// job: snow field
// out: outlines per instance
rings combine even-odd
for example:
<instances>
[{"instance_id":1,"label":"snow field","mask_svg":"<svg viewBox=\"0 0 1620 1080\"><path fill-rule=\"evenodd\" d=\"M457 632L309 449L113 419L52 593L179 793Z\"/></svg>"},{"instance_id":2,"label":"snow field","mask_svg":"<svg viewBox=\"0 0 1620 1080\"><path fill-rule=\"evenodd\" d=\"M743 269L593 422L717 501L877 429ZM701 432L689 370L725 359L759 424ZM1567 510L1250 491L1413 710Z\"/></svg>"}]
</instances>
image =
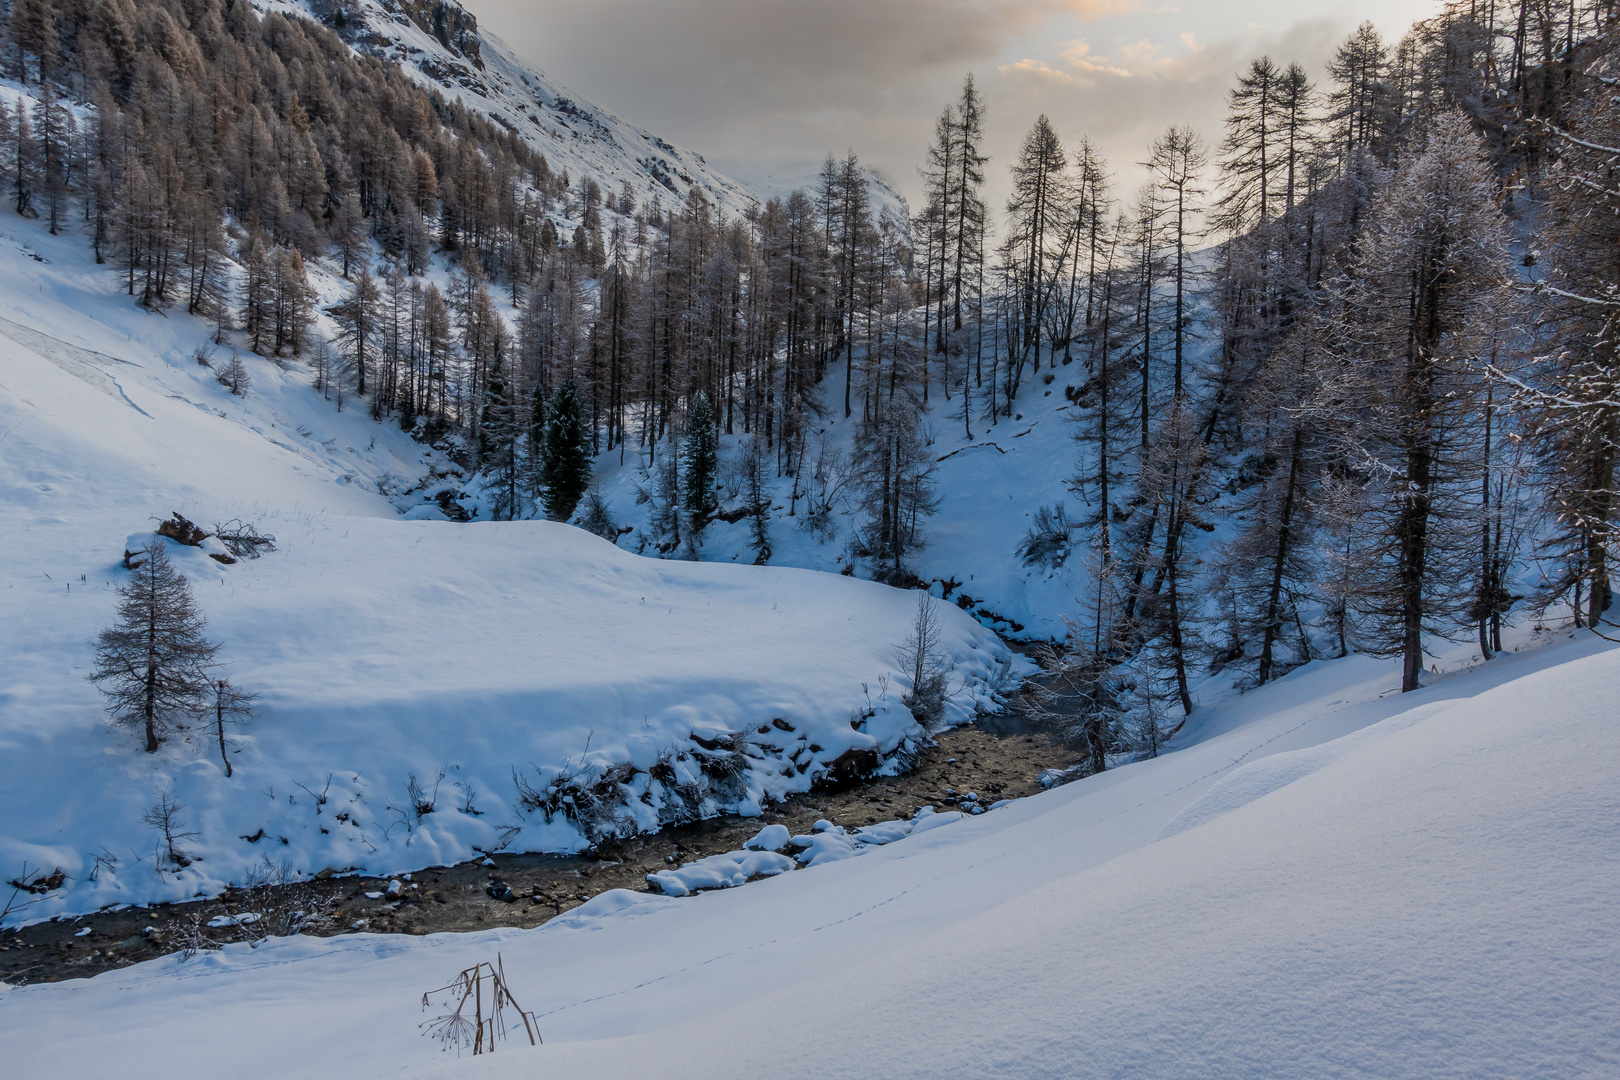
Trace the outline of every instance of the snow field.
<instances>
[{"instance_id":1,"label":"snow field","mask_svg":"<svg viewBox=\"0 0 1620 1080\"><path fill-rule=\"evenodd\" d=\"M285 939L180 961L176 956L89 980L11 990L0 1002L0 1027L20 1068L118 1069L128 1077L198 1075L227 1059L244 1075L533 1075L535 1069L581 1076L807 1077L1604 1076L1620 1058L1613 895L1620 880L1620 747L1611 712L1620 652L1589 639L1515 656L1408 696L1382 696L1398 678L1394 666L1357 659L1311 665L1266 688L1215 707L1184 749L810 869L685 899L611 892L536 930L408 938ZM416 997L458 969L500 952L522 1004L538 1014L544 1047L508 1046L478 1063L443 1057L417 1031ZM1315 748L1314 768L1287 767Z\"/></svg>"}]
</instances>

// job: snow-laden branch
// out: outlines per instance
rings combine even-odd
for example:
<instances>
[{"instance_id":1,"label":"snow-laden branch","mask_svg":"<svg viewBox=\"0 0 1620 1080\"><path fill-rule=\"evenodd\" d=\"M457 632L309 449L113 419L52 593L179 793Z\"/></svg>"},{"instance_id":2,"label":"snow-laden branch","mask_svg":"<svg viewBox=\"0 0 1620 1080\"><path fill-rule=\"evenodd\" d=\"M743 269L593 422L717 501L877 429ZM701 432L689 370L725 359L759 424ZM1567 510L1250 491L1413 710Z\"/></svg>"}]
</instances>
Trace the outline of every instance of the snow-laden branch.
<instances>
[{"instance_id":1,"label":"snow-laden branch","mask_svg":"<svg viewBox=\"0 0 1620 1080\"><path fill-rule=\"evenodd\" d=\"M1532 386L1521 379L1493 365L1485 365L1485 370L1492 376L1535 397L1550 407L1567 409L1620 408L1620 400L1609 398L1582 400L1552 391Z\"/></svg>"},{"instance_id":2,"label":"snow-laden branch","mask_svg":"<svg viewBox=\"0 0 1620 1080\"><path fill-rule=\"evenodd\" d=\"M1576 175L1567 178L1573 186L1584 188L1611 198L1620 198L1620 190L1608 187L1584 177Z\"/></svg>"},{"instance_id":3,"label":"snow-laden branch","mask_svg":"<svg viewBox=\"0 0 1620 1080\"><path fill-rule=\"evenodd\" d=\"M1547 128L1555 134L1573 144L1602 153L1620 156L1620 148L1612 147L1582 139L1567 132L1555 125L1547 124Z\"/></svg>"},{"instance_id":4,"label":"snow-laden branch","mask_svg":"<svg viewBox=\"0 0 1620 1080\"><path fill-rule=\"evenodd\" d=\"M1595 306L1620 308L1620 299L1607 299L1587 296L1565 290L1543 283L1536 283L1531 285L1518 286L1525 291L1535 293L1546 293L1581 303Z\"/></svg>"}]
</instances>

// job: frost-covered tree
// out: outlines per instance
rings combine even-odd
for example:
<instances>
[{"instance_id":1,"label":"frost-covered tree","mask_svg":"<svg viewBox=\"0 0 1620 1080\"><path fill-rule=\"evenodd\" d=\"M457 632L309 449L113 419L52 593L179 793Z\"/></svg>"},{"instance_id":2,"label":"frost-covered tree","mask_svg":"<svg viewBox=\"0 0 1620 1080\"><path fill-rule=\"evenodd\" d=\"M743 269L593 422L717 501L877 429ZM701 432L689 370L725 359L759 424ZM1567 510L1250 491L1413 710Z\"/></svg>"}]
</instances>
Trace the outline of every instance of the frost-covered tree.
<instances>
[{"instance_id":1,"label":"frost-covered tree","mask_svg":"<svg viewBox=\"0 0 1620 1080\"><path fill-rule=\"evenodd\" d=\"M140 728L148 752L156 752L162 740L180 721L206 713L211 682L208 673L218 646L207 639L205 621L196 606L186 578L173 567L164 541L155 537L151 546L132 560L130 577L118 587L119 604L114 624L101 632L97 642L95 666L89 678L103 689L114 724Z\"/></svg>"},{"instance_id":2,"label":"frost-covered tree","mask_svg":"<svg viewBox=\"0 0 1620 1080\"><path fill-rule=\"evenodd\" d=\"M1026 135L1012 168L1013 192L1006 207L1009 217L1008 262L1017 280L1017 317L1011 325L1014 347L1008 352L1012 362L1011 391L1016 396L1024 365L1032 360L1036 372L1040 367L1040 341L1054 294L1054 275L1063 264L1065 227L1071 217L1068 160L1060 139L1047 116L1041 115Z\"/></svg>"},{"instance_id":3,"label":"frost-covered tree","mask_svg":"<svg viewBox=\"0 0 1620 1080\"><path fill-rule=\"evenodd\" d=\"M1118 729L1128 710L1128 689L1119 663L1121 636L1117 573L1120 568L1107 548L1094 543L1088 558L1088 586L1077 617L1065 619L1067 634L1062 648L1047 646L1038 651L1037 658L1052 677L1036 689L1033 702L1039 722L1081 752L1086 773L1100 773L1108 768L1108 757L1116 748Z\"/></svg>"},{"instance_id":4,"label":"frost-covered tree","mask_svg":"<svg viewBox=\"0 0 1620 1080\"><path fill-rule=\"evenodd\" d=\"M947 702L948 678L947 660L941 644L943 626L935 606L935 600L925 591L919 590L917 606L908 636L895 650L903 675L911 686L902 699L917 721L927 727L939 722Z\"/></svg>"},{"instance_id":5,"label":"frost-covered tree","mask_svg":"<svg viewBox=\"0 0 1620 1080\"><path fill-rule=\"evenodd\" d=\"M681 485L678 454L666 453L652 465L651 484L638 488L638 502L648 504L648 537L662 553L673 550L680 541L682 532Z\"/></svg>"},{"instance_id":6,"label":"frost-covered tree","mask_svg":"<svg viewBox=\"0 0 1620 1080\"><path fill-rule=\"evenodd\" d=\"M1307 312L1286 342L1264 362L1247 396L1246 424L1258 435L1241 468L1252 480L1237 503L1239 528L1221 551L1217 581L1231 599L1231 638L1235 649L1242 650L1258 639L1255 681L1262 684L1310 658L1310 642L1303 626L1304 608L1319 597L1316 593L1320 559L1313 543L1318 517L1316 499L1324 426L1314 407L1326 330L1320 319ZM1298 630L1291 649L1285 650L1291 627Z\"/></svg>"},{"instance_id":7,"label":"frost-covered tree","mask_svg":"<svg viewBox=\"0 0 1620 1080\"><path fill-rule=\"evenodd\" d=\"M1482 156L1481 142L1462 113L1447 111L1432 119L1422 151L1411 156L1373 203L1370 222L1340 301L1339 351L1335 363L1321 375L1331 411L1340 419L1342 459L1361 478L1368 536L1358 564L1358 641L1370 652L1403 657L1403 691L1418 689L1423 667L1425 633L1453 635L1473 600L1480 452L1477 408L1483 387L1479 350L1507 277L1505 225L1496 204L1496 182Z\"/></svg>"},{"instance_id":8,"label":"frost-covered tree","mask_svg":"<svg viewBox=\"0 0 1620 1080\"><path fill-rule=\"evenodd\" d=\"M71 190L73 149L76 138L76 126L72 112L60 101L50 80L42 80L39 100L34 109L34 128L38 158L39 189L44 205L44 214L50 233L58 234L68 208L67 200Z\"/></svg>"},{"instance_id":9,"label":"frost-covered tree","mask_svg":"<svg viewBox=\"0 0 1620 1080\"><path fill-rule=\"evenodd\" d=\"M965 320L971 317L982 258L982 235L987 223L986 208L980 194L985 179L984 166L988 159L982 152L985 104L970 73L965 79L957 103L947 107L936 124L935 142L929 149L924 174L929 204L926 271L931 302L929 316L933 329L929 351L944 354L949 338L963 330Z\"/></svg>"},{"instance_id":10,"label":"frost-covered tree","mask_svg":"<svg viewBox=\"0 0 1620 1080\"><path fill-rule=\"evenodd\" d=\"M1586 74L1594 80L1587 97L1572 108L1568 128L1552 128L1561 157L1547 190L1550 214L1549 281L1542 287L1557 346L1534 360L1517 383L1520 398L1530 410L1540 458L1543 498L1548 517L1554 524L1543 550L1553 570L1540 602L1568 601L1579 621L1596 627L1613 600L1612 571L1620 506L1616 469L1620 469L1620 221L1620 113L1612 88L1619 66L1611 45Z\"/></svg>"},{"instance_id":11,"label":"frost-covered tree","mask_svg":"<svg viewBox=\"0 0 1620 1080\"><path fill-rule=\"evenodd\" d=\"M1278 164L1277 147L1282 74L1269 56L1253 60L1229 93L1225 137L1219 148L1223 190L1214 212L1218 227L1235 234L1268 224L1275 212L1274 189Z\"/></svg>"},{"instance_id":12,"label":"frost-covered tree","mask_svg":"<svg viewBox=\"0 0 1620 1080\"><path fill-rule=\"evenodd\" d=\"M1399 117L1396 95L1390 81L1390 57L1380 35L1371 22L1363 22L1338 49L1327 68L1337 87L1328 95L1329 123L1333 131L1333 139L1343 159L1347 159L1358 151L1382 153Z\"/></svg>"},{"instance_id":13,"label":"frost-covered tree","mask_svg":"<svg viewBox=\"0 0 1620 1080\"><path fill-rule=\"evenodd\" d=\"M1172 322L1174 353L1173 376L1173 396L1179 398L1183 391L1185 359L1187 272L1193 217L1200 211L1202 195L1201 173L1208 160L1207 150L1201 137L1188 126L1170 127L1154 143L1147 163L1159 191L1159 201L1163 206L1174 288L1174 312Z\"/></svg>"},{"instance_id":14,"label":"frost-covered tree","mask_svg":"<svg viewBox=\"0 0 1620 1080\"><path fill-rule=\"evenodd\" d=\"M855 550L872 561L874 576L897 583L907 580L906 562L923 544L923 521L937 510L939 503L934 476L934 462L925 441L922 405L913 392L904 391L882 400L858 428L852 464L862 517Z\"/></svg>"},{"instance_id":15,"label":"frost-covered tree","mask_svg":"<svg viewBox=\"0 0 1620 1080\"><path fill-rule=\"evenodd\" d=\"M14 116L14 123L8 137L13 208L23 217L37 217L33 202L37 178L37 146L33 128L23 102L18 100Z\"/></svg>"}]
</instances>

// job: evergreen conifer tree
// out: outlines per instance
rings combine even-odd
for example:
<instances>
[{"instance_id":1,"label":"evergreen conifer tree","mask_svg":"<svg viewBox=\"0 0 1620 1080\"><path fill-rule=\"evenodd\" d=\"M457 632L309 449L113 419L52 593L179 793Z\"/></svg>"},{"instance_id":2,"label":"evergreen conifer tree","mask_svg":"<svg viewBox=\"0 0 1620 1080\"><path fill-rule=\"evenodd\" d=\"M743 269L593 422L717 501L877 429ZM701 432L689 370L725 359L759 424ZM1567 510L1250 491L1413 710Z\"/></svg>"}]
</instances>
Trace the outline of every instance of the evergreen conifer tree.
<instances>
[{"instance_id":1,"label":"evergreen conifer tree","mask_svg":"<svg viewBox=\"0 0 1620 1080\"><path fill-rule=\"evenodd\" d=\"M715 482L718 470L718 437L713 410L706 394L699 390L693 395L688 410L687 427L682 446L683 508L696 519L712 512L716 505Z\"/></svg>"},{"instance_id":2,"label":"evergreen conifer tree","mask_svg":"<svg viewBox=\"0 0 1620 1080\"><path fill-rule=\"evenodd\" d=\"M591 460L588 431L582 414L577 385L570 379L560 384L554 392L548 406L541 456L541 481L545 488L542 498L548 517L556 521L568 521L589 486L591 477Z\"/></svg>"},{"instance_id":3,"label":"evergreen conifer tree","mask_svg":"<svg viewBox=\"0 0 1620 1080\"><path fill-rule=\"evenodd\" d=\"M494 482L495 503L492 513L495 520L514 520L520 509L519 484L519 464L517 448L518 428L516 412L501 365L497 364L489 373L478 435L478 458L480 467L486 471Z\"/></svg>"},{"instance_id":4,"label":"evergreen conifer tree","mask_svg":"<svg viewBox=\"0 0 1620 1080\"><path fill-rule=\"evenodd\" d=\"M750 548L755 552L755 565L763 565L769 562L772 552L769 533L771 503L767 487L766 459L757 442L751 447L746 460L746 471L744 494L744 503L749 520Z\"/></svg>"}]
</instances>

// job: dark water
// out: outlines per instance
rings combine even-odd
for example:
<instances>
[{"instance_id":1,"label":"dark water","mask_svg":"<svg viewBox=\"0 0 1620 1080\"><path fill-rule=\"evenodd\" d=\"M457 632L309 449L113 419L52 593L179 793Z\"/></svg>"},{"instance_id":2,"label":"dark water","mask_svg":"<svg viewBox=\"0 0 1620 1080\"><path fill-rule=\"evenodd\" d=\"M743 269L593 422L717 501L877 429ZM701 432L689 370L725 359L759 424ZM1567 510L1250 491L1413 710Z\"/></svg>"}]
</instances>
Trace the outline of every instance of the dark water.
<instances>
[{"instance_id":1,"label":"dark water","mask_svg":"<svg viewBox=\"0 0 1620 1080\"><path fill-rule=\"evenodd\" d=\"M976 720L973 726L982 731L1000 737L1007 738L1031 734L1035 730L1031 725L1029 713L1022 707L1015 704L1001 713L984 716Z\"/></svg>"}]
</instances>

